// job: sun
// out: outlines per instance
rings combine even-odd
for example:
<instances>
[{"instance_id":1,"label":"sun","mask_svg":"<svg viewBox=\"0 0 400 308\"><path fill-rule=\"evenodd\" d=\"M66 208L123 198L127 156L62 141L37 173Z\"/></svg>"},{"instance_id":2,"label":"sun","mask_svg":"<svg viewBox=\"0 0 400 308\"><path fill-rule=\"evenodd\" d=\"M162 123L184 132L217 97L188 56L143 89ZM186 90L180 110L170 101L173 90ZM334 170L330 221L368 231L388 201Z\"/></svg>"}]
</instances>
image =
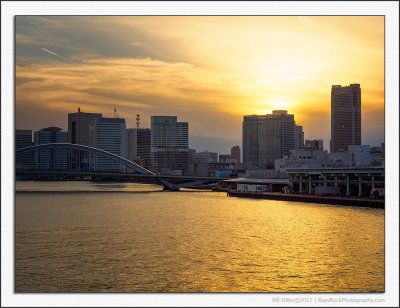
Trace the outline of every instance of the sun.
<instances>
[{"instance_id":1,"label":"sun","mask_svg":"<svg viewBox=\"0 0 400 308\"><path fill-rule=\"evenodd\" d=\"M273 110L288 110L288 108L292 105L288 102L283 100L273 100L271 101L267 101L262 103L262 108L261 110L262 114L271 114Z\"/></svg>"},{"instance_id":2,"label":"sun","mask_svg":"<svg viewBox=\"0 0 400 308\"><path fill-rule=\"evenodd\" d=\"M271 102L271 103L273 110L287 110L290 105L288 102L282 101L273 101L275 102Z\"/></svg>"}]
</instances>

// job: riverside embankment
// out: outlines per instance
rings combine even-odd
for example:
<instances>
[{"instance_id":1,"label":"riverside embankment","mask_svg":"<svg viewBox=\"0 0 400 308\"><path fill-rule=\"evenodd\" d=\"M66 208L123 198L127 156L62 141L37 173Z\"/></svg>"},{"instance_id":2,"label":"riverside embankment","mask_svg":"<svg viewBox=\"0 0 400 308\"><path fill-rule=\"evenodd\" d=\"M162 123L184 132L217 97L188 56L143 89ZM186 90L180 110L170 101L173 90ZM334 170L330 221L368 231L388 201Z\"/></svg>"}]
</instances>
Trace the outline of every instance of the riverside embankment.
<instances>
[{"instance_id":1,"label":"riverside embankment","mask_svg":"<svg viewBox=\"0 0 400 308\"><path fill-rule=\"evenodd\" d=\"M349 206L356 206L376 208L385 208L385 203L383 199L372 199L352 197L322 196L309 195L297 194L286 194L269 192L259 193L248 192L232 191L228 191L226 195L233 197L276 200L291 201L312 203L327 204Z\"/></svg>"}]
</instances>

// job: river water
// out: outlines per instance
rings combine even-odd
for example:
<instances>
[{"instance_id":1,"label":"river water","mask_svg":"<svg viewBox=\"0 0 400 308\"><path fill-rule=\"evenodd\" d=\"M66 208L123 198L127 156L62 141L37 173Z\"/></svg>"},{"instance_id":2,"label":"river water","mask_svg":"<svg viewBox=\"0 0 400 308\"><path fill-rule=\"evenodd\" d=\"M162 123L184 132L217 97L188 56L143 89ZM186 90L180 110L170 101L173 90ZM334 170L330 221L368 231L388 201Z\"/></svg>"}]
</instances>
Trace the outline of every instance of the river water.
<instances>
[{"instance_id":1,"label":"river water","mask_svg":"<svg viewBox=\"0 0 400 308\"><path fill-rule=\"evenodd\" d=\"M16 186L15 233L15 292L384 292L384 210L358 207L348 207L281 201L234 198L220 192L186 190L179 192L160 191L160 186L128 183L58 182L33 182L17 181Z\"/></svg>"}]
</instances>

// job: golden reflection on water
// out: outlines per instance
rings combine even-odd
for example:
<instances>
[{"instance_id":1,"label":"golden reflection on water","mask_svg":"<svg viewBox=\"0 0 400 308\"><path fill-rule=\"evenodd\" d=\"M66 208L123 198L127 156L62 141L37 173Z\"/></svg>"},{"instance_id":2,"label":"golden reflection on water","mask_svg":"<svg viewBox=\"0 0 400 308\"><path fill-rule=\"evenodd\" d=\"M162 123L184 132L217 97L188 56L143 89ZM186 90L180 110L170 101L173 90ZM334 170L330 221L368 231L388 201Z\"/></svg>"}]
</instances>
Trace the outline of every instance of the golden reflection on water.
<instances>
[{"instance_id":1,"label":"golden reflection on water","mask_svg":"<svg viewBox=\"0 0 400 308\"><path fill-rule=\"evenodd\" d=\"M208 192L162 192L158 193L106 194L102 193L68 194L16 194L16 292L263 292L384 292L384 210L323 205L279 201L242 199L227 197L225 193Z\"/></svg>"}]
</instances>

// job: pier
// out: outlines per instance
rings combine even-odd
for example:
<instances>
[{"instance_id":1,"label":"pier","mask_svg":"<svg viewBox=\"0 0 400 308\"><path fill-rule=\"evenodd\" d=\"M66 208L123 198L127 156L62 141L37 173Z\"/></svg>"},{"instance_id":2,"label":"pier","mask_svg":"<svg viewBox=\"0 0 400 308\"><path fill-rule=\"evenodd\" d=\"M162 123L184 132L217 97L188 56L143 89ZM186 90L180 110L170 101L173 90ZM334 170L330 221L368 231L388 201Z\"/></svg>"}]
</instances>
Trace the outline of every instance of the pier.
<instances>
[{"instance_id":1,"label":"pier","mask_svg":"<svg viewBox=\"0 0 400 308\"><path fill-rule=\"evenodd\" d=\"M385 203L383 199L372 199L352 197L340 197L318 196L313 195L293 194L288 194L268 192L258 193L251 192L229 191L226 196L235 197L263 199L300 202L312 203L327 204L347 206L355 206L375 208L380 208L384 209Z\"/></svg>"}]
</instances>

